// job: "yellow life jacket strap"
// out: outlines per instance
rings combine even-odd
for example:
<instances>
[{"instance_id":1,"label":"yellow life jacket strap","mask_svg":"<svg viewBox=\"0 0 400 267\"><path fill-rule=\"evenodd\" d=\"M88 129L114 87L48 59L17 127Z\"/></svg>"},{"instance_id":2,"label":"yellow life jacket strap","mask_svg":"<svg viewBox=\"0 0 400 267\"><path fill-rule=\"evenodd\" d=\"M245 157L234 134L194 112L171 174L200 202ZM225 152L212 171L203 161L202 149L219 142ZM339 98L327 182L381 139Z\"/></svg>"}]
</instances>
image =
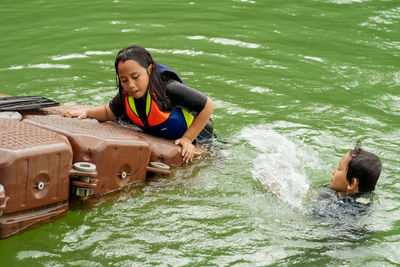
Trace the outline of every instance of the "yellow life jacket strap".
<instances>
[{"instance_id":1,"label":"yellow life jacket strap","mask_svg":"<svg viewBox=\"0 0 400 267\"><path fill-rule=\"evenodd\" d=\"M135 104L134 99L133 97L129 95L128 97L128 101L129 105L136 116L139 117L138 113L137 112Z\"/></svg>"},{"instance_id":2,"label":"yellow life jacket strap","mask_svg":"<svg viewBox=\"0 0 400 267\"><path fill-rule=\"evenodd\" d=\"M189 112L182 108L181 110L184 116L186 123L188 129L192 123L194 119L194 116L190 113Z\"/></svg>"},{"instance_id":3,"label":"yellow life jacket strap","mask_svg":"<svg viewBox=\"0 0 400 267\"><path fill-rule=\"evenodd\" d=\"M146 117L148 117L151 109L151 101L152 103L151 99L152 101L151 96L149 91L148 89L146 96Z\"/></svg>"}]
</instances>

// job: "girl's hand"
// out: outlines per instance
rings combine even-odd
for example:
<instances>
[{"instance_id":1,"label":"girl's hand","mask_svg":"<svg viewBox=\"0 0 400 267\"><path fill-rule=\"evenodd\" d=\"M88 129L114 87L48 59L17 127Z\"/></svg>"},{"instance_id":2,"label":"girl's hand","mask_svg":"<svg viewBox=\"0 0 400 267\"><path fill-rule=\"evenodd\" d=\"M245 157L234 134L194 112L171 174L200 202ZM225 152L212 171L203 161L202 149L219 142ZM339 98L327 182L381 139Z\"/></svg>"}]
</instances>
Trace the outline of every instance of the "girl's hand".
<instances>
[{"instance_id":1,"label":"girl's hand","mask_svg":"<svg viewBox=\"0 0 400 267\"><path fill-rule=\"evenodd\" d=\"M62 115L65 117L69 117L69 118L73 117L77 117L79 119L84 119L88 117L87 113L87 109L78 109L76 110L65 110Z\"/></svg>"},{"instance_id":2,"label":"girl's hand","mask_svg":"<svg viewBox=\"0 0 400 267\"><path fill-rule=\"evenodd\" d=\"M176 140L174 144L182 146L182 153L183 161L187 163L190 161L192 161L194 154L195 150L194 146L190 140L190 139L186 137L182 137L182 138Z\"/></svg>"}]
</instances>

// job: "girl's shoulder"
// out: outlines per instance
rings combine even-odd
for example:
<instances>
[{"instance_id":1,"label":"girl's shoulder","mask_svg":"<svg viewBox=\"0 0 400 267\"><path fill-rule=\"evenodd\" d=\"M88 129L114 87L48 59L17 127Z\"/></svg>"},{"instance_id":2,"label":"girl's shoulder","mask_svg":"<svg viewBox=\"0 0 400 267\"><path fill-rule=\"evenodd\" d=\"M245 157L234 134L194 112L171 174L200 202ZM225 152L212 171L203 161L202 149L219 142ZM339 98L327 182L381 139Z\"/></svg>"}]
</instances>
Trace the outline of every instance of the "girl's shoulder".
<instances>
[{"instance_id":1,"label":"girl's shoulder","mask_svg":"<svg viewBox=\"0 0 400 267\"><path fill-rule=\"evenodd\" d=\"M204 107L207 101L207 96L201 92L177 81L172 79L167 82L166 87L166 92L173 106L178 107L184 108L190 112L195 112L195 114L199 113Z\"/></svg>"},{"instance_id":2,"label":"girl's shoulder","mask_svg":"<svg viewBox=\"0 0 400 267\"><path fill-rule=\"evenodd\" d=\"M175 81L180 83L184 83L183 82L180 78L175 72L167 70L166 70L161 73L161 77L164 82L168 84L171 81Z\"/></svg>"}]
</instances>

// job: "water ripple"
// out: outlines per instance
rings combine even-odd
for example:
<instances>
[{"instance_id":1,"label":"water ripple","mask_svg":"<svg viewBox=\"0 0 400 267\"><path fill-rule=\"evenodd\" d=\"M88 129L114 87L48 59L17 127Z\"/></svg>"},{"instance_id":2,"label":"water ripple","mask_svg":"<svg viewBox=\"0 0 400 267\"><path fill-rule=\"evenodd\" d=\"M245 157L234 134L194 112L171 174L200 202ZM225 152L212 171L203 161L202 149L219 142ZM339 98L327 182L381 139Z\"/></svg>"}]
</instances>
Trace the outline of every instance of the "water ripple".
<instances>
[{"instance_id":1,"label":"water ripple","mask_svg":"<svg viewBox=\"0 0 400 267\"><path fill-rule=\"evenodd\" d=\"M217 37L212 38L208 38L204 36L187 36L188 39L193 40L207 40L214 43L219 44L225 45L229 45L248 48L254 49L252 48L259 48L262 46L261 45L253 43L249 43L237 40L225 38Z\"/></svg>"},{"instance_id":2,"label":"water ripple","mask_svg":"<svg viewBox=\"0 0 400 267\"><path fill-rule=\"evenodd\" d=\"M44 63L42 64L31 64L25 67L23 66L13 66L8 68L8 69L13 70L17 70L25 68L32 69L38 68L39 69L67 69L71 67L71 65L61 64L54 64L48 63Z\"/></svg>"}]
</instances>

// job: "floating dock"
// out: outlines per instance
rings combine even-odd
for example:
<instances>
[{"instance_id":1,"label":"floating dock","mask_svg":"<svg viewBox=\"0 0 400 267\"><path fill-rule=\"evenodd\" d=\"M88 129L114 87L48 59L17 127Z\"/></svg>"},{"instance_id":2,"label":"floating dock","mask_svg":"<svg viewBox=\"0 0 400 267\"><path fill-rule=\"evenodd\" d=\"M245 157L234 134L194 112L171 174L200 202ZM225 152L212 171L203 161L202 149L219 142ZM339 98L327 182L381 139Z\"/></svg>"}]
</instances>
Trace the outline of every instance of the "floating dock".
<instances>
[{"instance_id":1,"label":"floating dock","mask_svg":"<svg viewBox=\"0 0 400 267\"><path fill-rule=\"evenodd\" d=\"M145 181L149 172L164 174L169 174L169 166L180 166L182 162L181 149L173 141L151 136L139 131L135 128L123 126L113 122L100 123L94 120L81 120L59 116L63 110L72 106L61 106L41 109L37 111L30 111L22 113L21 120L9 119L0 119L0 238L5 238L18 233L33 225L47 220L53 217L61 216L67 212L71 198L78 197L82 199L96 197L129 187L139 182ZM196 157L206 154L206 149L196 146Z\"/></svg>"}]
</instances>

